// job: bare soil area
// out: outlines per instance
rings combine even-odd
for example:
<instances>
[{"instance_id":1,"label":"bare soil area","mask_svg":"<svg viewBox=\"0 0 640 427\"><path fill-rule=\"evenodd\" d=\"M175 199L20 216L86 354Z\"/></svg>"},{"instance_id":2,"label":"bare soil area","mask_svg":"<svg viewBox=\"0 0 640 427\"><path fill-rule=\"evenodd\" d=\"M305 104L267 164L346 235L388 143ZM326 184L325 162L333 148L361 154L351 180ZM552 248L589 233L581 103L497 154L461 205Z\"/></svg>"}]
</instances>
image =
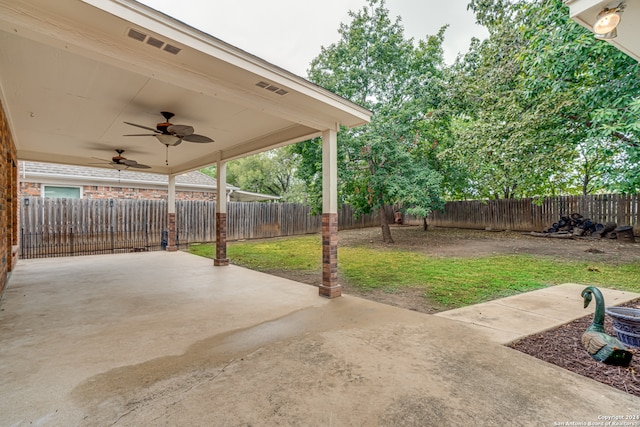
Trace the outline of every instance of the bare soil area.
<instances>
[{"instance_id":1,"label":"bare soil area","mask_svg":"<svg viewBox=\"0 0 640 427\"><path fill-rule=\"evenodd\" d=\"M561 259L600 262L614 265L640 260L640 244L607 239L558 239L537 237L521 232L502 232L439 228L430 228L426 232L420 227L408 227L398 226L391 229L395 244L382 243L380 230L376 228L340 231L338 244L343 247L364 245L381 249L393 248L420 252L439 257L476 257L500 254L527 254ZM589 315L553 330L527 337L511 345L515 349L545 361L640 397L640 349L631 348L635 356L628 368L605 365L592 359L582 346L579 338L593 320ZM422 289L406 289L392 294L381 290L361 291L342 283L344 293L355 295L382 303L427 313L433 313L447 309L425 298ZM320 272L270 271L273 274L316 286L320 285ZM611 322L607 315L605 328L610 335L615 336ZM640 308L640 299L624 305Z\"/></svg>"},{"instance_id":2,"label":"bare soil area","mask_svg":"<svg viewBox=\"0 0 640 427\"><path fill-rule=\"evenodd\" d=\"M587 238L567 239L560 239L536 237L524 232L492 231L430 227L426 232L416 226L392 226L392 234L395 244L383 243L379 227L339 231L339 247L351 247L364 246L382 249L399 249L424 253L436 257L478 257L503 254L525 254L571 260L602 262L609 264L618 264L640 260L640 243L629 243L619 240ZM423 289L412 289L408 288L392 293L382 290L360 291L342 280L343 293L354 295L387 304L426 313L434 313L448 309L435 302L425 299ZM321 283L320 271L305 271L270 270L270 274L317 286Z\"/></svg>"},{"instance_id":3,"label":"bare soil area","mask_svg":"<svg viewBox=\"0 0 640 427\"><path fill-rule=\"evenodd\" d=\"M592 238L559 239L536 237L527 232L493 231L431 227L425 232L422 227L408 226L393 226L392 233L395 243L386 245L381 238L381 231L377 228L373 228L339 231L339 246L355 246L366 245L370 247L404 249L441 257L476 257L500 254L526 254L546 256L572 260L595 260L613 263L622 263L640 259L640 244L626 243L619 240Z\"/></svg>"}]
</instances>

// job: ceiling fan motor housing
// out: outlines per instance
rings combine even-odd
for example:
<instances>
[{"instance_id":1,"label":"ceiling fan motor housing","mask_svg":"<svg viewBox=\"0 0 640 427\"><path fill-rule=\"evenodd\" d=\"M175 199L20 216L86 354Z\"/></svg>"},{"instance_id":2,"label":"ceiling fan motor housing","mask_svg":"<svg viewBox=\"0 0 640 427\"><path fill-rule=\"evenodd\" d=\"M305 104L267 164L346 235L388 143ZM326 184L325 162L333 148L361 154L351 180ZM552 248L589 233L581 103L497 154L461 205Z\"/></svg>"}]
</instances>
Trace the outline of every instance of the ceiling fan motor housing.
<instances>
[{"instance_id":1,"label":"ceiling fan motor housing","mask_svg":"<svg viewBox=\"0 0 640 427\"><path fill-rule=\"evenodd\" d=\"M159 123L156 125L156 129L163 134L168 135L171 133L168 131L168 127L172 125L171 123L167 121L168 122Z\"/></svg>"}]
</instances>

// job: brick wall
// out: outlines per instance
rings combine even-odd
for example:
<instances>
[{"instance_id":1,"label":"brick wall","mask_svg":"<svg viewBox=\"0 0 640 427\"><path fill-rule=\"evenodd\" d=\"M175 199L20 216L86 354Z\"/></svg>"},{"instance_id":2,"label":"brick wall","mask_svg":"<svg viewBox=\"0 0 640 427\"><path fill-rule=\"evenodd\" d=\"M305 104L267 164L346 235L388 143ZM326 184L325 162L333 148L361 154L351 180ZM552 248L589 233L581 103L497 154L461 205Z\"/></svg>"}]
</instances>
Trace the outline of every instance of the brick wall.
<instances>
[{"instance_id":1,"label":"brick wall","mask_svg":"<svg viewBox=\"0 0 640 427\"><path fill-rule=\"evenodd\" d=\"M100 199L142 199L146 200L167 199L167 190L155 189L147 189L128 187L102 186L96 186L86 185L82 187L83 198ZM176 200L216 201L216 192L184 191L176 191ZM21 182L19 195L22 197L40 197L42 193L40 183L25 182Z\"/></svg>"},{"instance_id":2,"label":"brick wall","mask_svg":"<svg viewBox=\"0 0 640 427\"><path fill-rule=\"evenodd\" d=\"M0 104L0 293L4 290L8 278L8 274L13 268L14 261L12 247L18 244L17 237L18 226L17 203L17 165L16 148L12 138L2 104Z\"/></svg>"},{"instance_id":3,"label":"brick wall","mask_svg":"<svg viewBox=\"0 0 640 427\"><path fill-rule=\"evenodd\" d=\"M19 197L41 197L41 185L38 183L20 182L20 186Z\"/></svg>"}]
</instances>

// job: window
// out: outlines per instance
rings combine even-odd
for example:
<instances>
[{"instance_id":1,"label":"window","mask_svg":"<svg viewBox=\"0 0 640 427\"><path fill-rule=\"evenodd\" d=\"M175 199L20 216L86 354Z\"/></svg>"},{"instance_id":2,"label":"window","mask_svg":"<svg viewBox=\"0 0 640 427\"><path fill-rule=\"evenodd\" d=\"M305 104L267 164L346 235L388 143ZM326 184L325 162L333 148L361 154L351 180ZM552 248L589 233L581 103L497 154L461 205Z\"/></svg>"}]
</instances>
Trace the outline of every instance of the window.
<instances>
[{"instance_id":1,"label":"window","mask_svg":"<svg viewBox=\"0 0 640 427\"><path fill-rule=\"evenodd\" d=\"M73 198L77 199L81 198L81 187L67 187L59 186L43 185L43 197L60 198Z\"/></svg>"}]
</instances>

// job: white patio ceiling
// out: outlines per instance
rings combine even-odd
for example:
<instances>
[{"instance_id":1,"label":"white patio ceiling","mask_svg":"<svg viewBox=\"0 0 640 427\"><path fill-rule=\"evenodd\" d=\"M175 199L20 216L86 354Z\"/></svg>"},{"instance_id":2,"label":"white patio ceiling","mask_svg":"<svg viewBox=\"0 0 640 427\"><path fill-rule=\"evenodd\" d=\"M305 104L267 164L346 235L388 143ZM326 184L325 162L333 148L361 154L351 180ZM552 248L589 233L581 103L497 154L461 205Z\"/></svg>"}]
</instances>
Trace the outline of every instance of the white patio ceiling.
<instances>
[{"instance_id":1,"label":"white patio ceiling","mask_svg":"<svg viewBox=\"0 0 640 427\"><path fill-rule=\"evenodd\" d=\"M149 172L175 174L317 136L324 130L358 126L369 122L370 112L299 77L132 0L0 0L0 98L7 114L16 145L19 159L90 166L97 158L110 159L118 148L126 150L124 156L152 167ZM165 146L153 137L126 137L122 135L148 132L123 123L127 121L151 127L163 121L160 110L176 113L171 123L193 125L196 133L212 137L216 142L207 144L185 142L169 149L169 166L165 165ZM280 89L276 91L257 86L262 82ZM144 36L142 41L132 38L132 30ZM180 49L176 55L167 50Z\"/></svg>"},{"instance_id":2,"label":"white patio ceiling","mask_svg":"<svg viewBox=\"0 0 640 427\"><path fill-rule=\"evenodd\" d=\"M636 60L640 62L640 2L637 0L626 0L624 10L621 14L621 20L617 28L617 37L607 41ZM597 14L605 8L613 8L618 6L624 0L564 0L565 4L569 7L571 18L578 23L591 30L595 22Z\"/></svg>"}]
</instances>

